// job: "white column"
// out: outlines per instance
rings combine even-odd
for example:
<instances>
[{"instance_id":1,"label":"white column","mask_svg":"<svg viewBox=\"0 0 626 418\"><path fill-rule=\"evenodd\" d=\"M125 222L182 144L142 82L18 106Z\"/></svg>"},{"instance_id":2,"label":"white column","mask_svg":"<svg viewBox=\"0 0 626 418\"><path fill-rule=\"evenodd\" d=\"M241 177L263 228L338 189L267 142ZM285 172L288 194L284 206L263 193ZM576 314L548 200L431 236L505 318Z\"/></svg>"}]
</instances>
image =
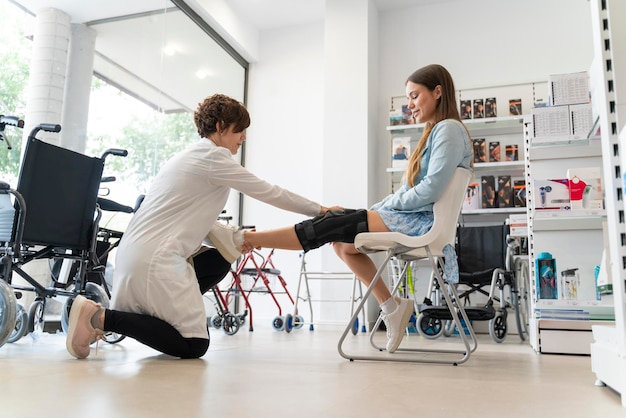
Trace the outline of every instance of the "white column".
<instances>
[{"instance_id":1,"label":"white column","mask_svg":"<svg viewBox=\"0 0 626 418\"><path fill-rule=\"evenodd\" d=\"M32 128L41 123L47 123L60 124L63 102L67 56L70 33L70 16L56 9L43 9L38 12L35 21L32 58L27 89L27 97L25 113L25 124L22 151L22 157L25 149L25 142ZM50 281L50 269L48 265L48 260L35 260L24 266L24 270L38 282L46 287ZM59 142L59 134L40 131L36 137L57 146ZM23 292L23 298L18 302L28 310L35 296L34 292ZM60 312L60 307L56 307L49 303L55 299L47 299L46 314L51 310ZM22 278L14 273L13 278L15 283L26 284Z\"/></svg>"},{"instance_id":2,"label":"white column","mask_svg":"<svg viewBox=\"0 0 626 418\"><path fill-rule=\"evenodd\" d=\"M66 86L63 100L62 123L62 130L60 136L60 146L85 154L87 124L88 120L90 96L93 72L96 31L82 24L71 24L71 36L69 44L69 52L66 76Z\"/></svg>"},{"instance_id":3,"label":"white column","mask_svg":"<svg viewBox=\"0 0 626 418\"><path fill-rule=\"evenodd\" d=\"M376 102L375 95L377 48L377 9L371 0L327 0L325 6L324 73L324 134L322 139L323 149L323 170L319 175L322 180L322 205L341 205L348 208L368 208L371 176L381 176L385 173L373 173L371 169L373 160L371 145L375 140ZM331 246L325 246L320 249L322 253L322 271L346 271L346 265L336 256ZM337 305L341 312L334 312L329 303L325 308L324 316L339 318L346 317L345 306ZM324 285L323 293L330 298L340 290L333 288L332 282Z\"/></svg>"},{"instance_id":4,"label":"white column","mask_svg":"<svg viewBox=\"0 0 626 418\"><path fill-rule=\"evenodd\" d=\"M65 87L68 47L70 36L70 16L56 9L49 8L40 10L37 14L35 21L32 58L27 90L28 91L26 104L24 138L26 139L28 134L33 127L41 123L61 123L61 119L64 91ZM59 144L59 135L40 132L37 137L53 144Z\"/></svg>"}]
</instances>

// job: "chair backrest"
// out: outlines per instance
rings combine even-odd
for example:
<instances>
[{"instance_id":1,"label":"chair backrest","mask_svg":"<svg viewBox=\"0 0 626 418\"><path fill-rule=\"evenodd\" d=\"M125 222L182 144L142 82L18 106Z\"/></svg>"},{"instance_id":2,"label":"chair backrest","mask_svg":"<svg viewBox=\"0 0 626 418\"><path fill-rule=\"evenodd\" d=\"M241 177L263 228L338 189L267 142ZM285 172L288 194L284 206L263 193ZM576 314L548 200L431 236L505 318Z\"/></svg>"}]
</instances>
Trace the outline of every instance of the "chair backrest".
<instances>
[{"instance_id":1,"label":"chair backrest","mask_svg":"<svg viewBox=\"0 0 626 418\"><path fill-rule=\"evenodd\" d=\"M430 245L430 248L433 253L441 254L442 249L448 244L454 245L455 241L457 223L466 191L473 174L470 170L464 168L458 167L455 171L452 178L441 197L435 202L433 210L434 214L434 223L428 234L437 236Z\"/></svg>"},{"instance_id":2,"label":"chair backrest","mask_svg":"<svg viewBox=\"0 0 626 418\"><path fill-rule=\"evenodd\" d=\"M24 155L19 177L17 190L26 201L26 214L23 235L23 243L81 250L90 248L97 197L104 164L102 159L88 156L29 137Z\"/></svg>"},{"instance_id":3,"label":"chair backrest","mask_svg":"<svg viewBox=\"0 0 626 418\"><path fill-rule=\"evenodd\" d=\"M458 258L459 270L462 279L485 281L490 284L492 271L497 268L506 269L507 247L507 237L509 233L509 226L505 224L498 225L478 226L460 226L457 231L456 253ZM470 281L472 284L476 281Z\"/></svg>"},{"instance_id":4,"label":"chair backrest","mask_svg":"<svg viewBox=\"0 0 626 418\"><path fill-rule=\"evenodd\" d=\"M0 193L0 242L9 242L11 239L14 221L15 214L15 210L12 203L10 195L7 193Z\"/></svg>"}]
</instances>

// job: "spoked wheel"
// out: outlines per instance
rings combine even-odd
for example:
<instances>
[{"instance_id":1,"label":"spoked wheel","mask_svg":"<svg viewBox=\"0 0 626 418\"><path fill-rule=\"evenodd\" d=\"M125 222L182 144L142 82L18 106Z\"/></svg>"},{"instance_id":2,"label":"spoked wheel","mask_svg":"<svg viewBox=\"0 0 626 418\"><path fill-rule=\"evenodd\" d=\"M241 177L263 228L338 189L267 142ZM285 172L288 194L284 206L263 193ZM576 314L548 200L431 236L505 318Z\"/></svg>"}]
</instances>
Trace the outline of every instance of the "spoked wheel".
<instances>
[{"instance_id":1,"label":"spoked wheel","mask_svg":"<svg viewBox=\"0 0 626 418\"><path fill-rule=\"evenodd\" d=\"M219 314L215 314L211 317L210 321L210 325L214 328L219 330L222 326L222 318Z\"/></svg>"},{"instance_id":2,"label":"spoked wheel","mask_svg":"<svg viewBox=\"0 0 626 418\"><path fill-rule=\"evenodd\" d=\"M17 313L17 305L15 296L12 289L4 280L0 279L0 347L6 343L14 330Z\"/></svg>"},{"instance_id":3,"label":"spoked wheel","mask_svg":"<svg viewBox=\"0 0 626 418\"><path fill-rule=\"evenodd\" d=\"M273 328L277 331L281 331L284 330L285 326L285 318L282 316L277 316L273 319L272 324Z\"/></svg>"},{"instance_id":4,"label":"spoked wheel","mask_svg":"<svg viewBox=\"0 0 626 418\"><path fill-rule=\"evenodd\" d=\"M427 318L424 314L419 314L416 323L418 331L424 338L430 339L434 339L439 337L443 332L443 325L441 320L436 318Z\"/></svg>"},{"instance_id":5,"label":"spoked wheel","mask_svg":"<svg viewBox=\"0 0 626 418\"><path fill-rule=\"evenodd\" d=\"M497 311L495 317L489 321L489 332L492 338L495 342L499 343L503 342L506 337L507 333L507 319L506 310L501 311Z\"/></svg>"},{"instance_id":6,"label":"spoked wheel","mask_svg":"<svg viewBox=\"0 0 626 418\"><path fill-rule=\"evenodd\" d=\"M28 316L28 331L36 335L40 335L43 331L44 327L44 317L45 303L43 299L36 299L31 305L29 309Z\"/></svg>"},{"instance_id":7,"label":"spoked wheel","mask_svg":"<svg viewBox=\"0 0 626 418\"><path fill-rule=\"evenodd\" d=\"M528 265L526 261L519 259L515 261L516 273L516 281L517 291L513 293L513 297L512 297L515 314L518 333L521 341L525 341L528 334L528 322L530 297L529 292L529 278Z\"/></svg>"},{"instance_id":8,"label":"spoked wheel","mask_svg":"<svg viewBox=\"0 0 626 418\"><path fill-rule=\"evenodd\" d=\"M228 335L232 335L236 334L240 327L240 322L238 318L234 314L230 313L226 313L223 320L223 326L224 332Z\"/></svg>"},{"instance_id":9,"label":"spoked wheel","mask_svg":"<svg viewBox=\"0 0 626 418\"><path fill-rule=\"evenodd\" d=\"M28 333L28 314L25 309L21 304L17 304L17 310L15 326L13 331L8 338L7 342L12 343L16 342Z\"/></svg>"}]
</instances>

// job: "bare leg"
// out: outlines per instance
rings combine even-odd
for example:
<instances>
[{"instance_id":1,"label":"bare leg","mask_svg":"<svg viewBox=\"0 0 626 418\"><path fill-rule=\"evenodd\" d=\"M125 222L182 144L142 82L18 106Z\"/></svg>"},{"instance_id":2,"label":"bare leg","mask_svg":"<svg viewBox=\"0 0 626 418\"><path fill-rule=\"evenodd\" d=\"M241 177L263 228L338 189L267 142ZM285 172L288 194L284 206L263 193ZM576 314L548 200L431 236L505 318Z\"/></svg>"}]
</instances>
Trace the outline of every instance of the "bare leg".
<instances>
[{"instance_id":1,"label":"bare leg","mask_svg":"<svg viewBox=\"0 0 626 418\"><path fill-rule=\"evenodd\" d=\"M293 226L278 229L263 231L244 231L244 240L251 248L272 248L290 250L302 250L302 246L299 241Z\"/></svg>"},{"instance_id":2,"label":"bare leg","mask_svg":"<svg viewBox=\"0 0 626 418\"><path fill-rule=\"evenodd\" d=\"M337 255L341 258L348 267L357 277L361 282L367 286L371 283L377 271L377 267L369 256L358 251L352 243L334 243L333 246ZM370 232L389 232L388 228L385 226L377 212L368 211L368 226ZM386 285L382 280L378 280L372 292L380 305L391 297L391 295Z\"/></svg>"},{"instance_id":3,"label":"bare leg","mask_svg":"<svg viewBox=\"0 0 626 418\"><path fill-rule=\"evenodd\" d=\"M364 285L369 286L375 276L377 269L375 264L369 256L358 251L353 244L347 243L334 243L333 247L336 253ZM378 280L372 291L372 293L380 305L392 296L391 295L385 283L381 280Z\"/></svg>"}]
</instances>

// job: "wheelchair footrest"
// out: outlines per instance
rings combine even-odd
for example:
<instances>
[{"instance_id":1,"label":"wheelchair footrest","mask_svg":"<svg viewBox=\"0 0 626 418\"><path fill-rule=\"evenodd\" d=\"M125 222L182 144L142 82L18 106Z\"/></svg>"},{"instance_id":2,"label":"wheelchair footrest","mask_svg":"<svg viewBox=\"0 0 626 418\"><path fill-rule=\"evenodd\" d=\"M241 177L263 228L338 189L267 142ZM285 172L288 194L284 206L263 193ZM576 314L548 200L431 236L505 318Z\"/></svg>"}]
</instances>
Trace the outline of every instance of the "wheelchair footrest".
<instances>
[{"instance_id":1,"label":"wheelchair footrest","mask_svg":"<svg viewBox=\"0 0 626 418\"><path fill-rule=\"evenodd\" d=\"M453 318L451 313L447 306L421 305L419 311L427 318L446 320L452 320ZM490 320L494 318L496 313L492 305L489 304L483 307L478 306L472 307L472 306L464 308L467 315L470 320Z\"/></svg>"},{"instance_id":2,"label":"wheelchair footrest","mask_svg":"<svg viewBox=\"0 0 626 418\"><path fill-rule=\"evenodd\" d=\"M255 276L259 274L259 271L265 274L276 275L280 275L281 271L277 269L267 268L262 268L258 269L254 268L245 268L241 270L241 274L244 275L248 275Z\"/></svg>"}]
</instances>

